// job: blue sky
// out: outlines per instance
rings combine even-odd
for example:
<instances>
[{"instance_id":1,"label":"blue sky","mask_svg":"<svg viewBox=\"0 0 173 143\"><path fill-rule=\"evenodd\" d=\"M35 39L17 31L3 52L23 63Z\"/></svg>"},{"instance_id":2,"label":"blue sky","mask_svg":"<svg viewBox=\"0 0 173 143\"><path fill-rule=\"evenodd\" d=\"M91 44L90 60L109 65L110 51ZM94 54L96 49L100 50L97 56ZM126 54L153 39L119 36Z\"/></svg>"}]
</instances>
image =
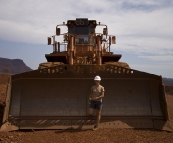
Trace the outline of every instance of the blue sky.
<instances>
[{"instance_id":1,"label":"blue sky","mask_svg":"<svg viewBox=\"0 0 173 143\"><path fill-rule=\"evenodd\" d=\"M72 20L78 18L88 18L91 20L96 20L108 25L109 34L116 35L118 44L112 45L112 52L123 55L120 61L128 63L131 68L142 71L163 76L164 77L173 78L173 1L171 0L127 0L116 1L110 0L101 0L97 1L89 0L62 0L64 1L56 0L24 0L26 1L18 0L9 1L1 0L0 11L0 57L14 59L22 59L27 65L33 69L37 69L39 63L46 62L45 55L52 52L52 46L46 45L47 41L47 37L55 34L55 26L70 19ZM64 28L62 32L66 32Z\"/></svg>"}]
</instances>

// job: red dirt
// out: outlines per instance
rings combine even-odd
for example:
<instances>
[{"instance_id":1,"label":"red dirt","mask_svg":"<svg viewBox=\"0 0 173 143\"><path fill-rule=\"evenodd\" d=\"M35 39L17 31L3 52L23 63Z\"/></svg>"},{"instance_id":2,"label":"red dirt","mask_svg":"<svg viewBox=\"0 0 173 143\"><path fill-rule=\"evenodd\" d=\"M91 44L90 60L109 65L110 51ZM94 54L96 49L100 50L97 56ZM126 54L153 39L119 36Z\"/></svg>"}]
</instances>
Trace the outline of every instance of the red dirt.
<instances>
[{"instance_id":1,"label":"red dirt","mask_svg":"<svg viewBox=\"0 0 173 143\"><path fill-rule=\"evenodd\" d=\"M3 108L6 96L6 90L8 82L8 80L10 76L11 75L6 75L0 74L0 122L1 122L3 110Z\"/></svg>"},{"instance_id":2,"label":"red dirt","mask_svg":"<svg viewBox=\"0 0 173 143\"><path fill-rule=\"evenodd\" d=\"M0 104L5 101L6 95L6 90L8 82L8 78L11 76L7 75L1 75L0 73Z\"/></svg>"},{"instance_id":3,"label":"red dirt","mask_svg":"<svg viewBox=\"0 0 173 143\"><path fill-rule=\"evenodd\" d=\"M165 90L167 95L172 95L173 97L173 86L165 86Z\"/></svg>"},{"instance_id":4,"label":"red dirt","mask_svg":"<svg viewBox=\"0 0 173 143\"><path fill-rule=\"evenodd\" d=\"M35 142L46 143L56 143L54 142L60 143L58 142L67 143L82 143L80 142L86 143L84 142L91 143L89 142L98 143L104 143L121 142L125 142L130 143L134 142L139 143L152 142L163 143L161 142L169 143L173 142L173 132L166 132L166 131L143 129L144 130L136 129L98 129L97 131L87 130L46 130L30 131L32 130L24 131L4 132L0 132L0 143L26 143L24 142L31 143ZM169 112L170 116L170 120L173 126L173 87L165 87L167 95L166 95ZM5 96L8 78L9 76L4 75L0 75L0 103L4 102L5 100Z\"/></svg>"}]
</instances>

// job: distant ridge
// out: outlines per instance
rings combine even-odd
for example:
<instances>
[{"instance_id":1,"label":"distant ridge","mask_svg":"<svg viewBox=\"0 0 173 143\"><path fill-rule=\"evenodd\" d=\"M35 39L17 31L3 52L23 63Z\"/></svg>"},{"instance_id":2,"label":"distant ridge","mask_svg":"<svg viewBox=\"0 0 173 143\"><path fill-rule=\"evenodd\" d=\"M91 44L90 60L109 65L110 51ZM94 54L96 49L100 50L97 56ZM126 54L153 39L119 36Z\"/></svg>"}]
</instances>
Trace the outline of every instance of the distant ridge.
<instances>
[{"instance_id":1,"label":"distant ridge","mask_svg":"<svg viewBox=\"0 0 173 143\"><path fill-rule=\"evenodd\" d=\"M173 79L171 78L162 78L163 84L166 85L173 86Z\"/></svg>"},{"instance_id":2,"label":"distant ridge","mask_svg":"<svg viewBox=\"0 0 173 143\"><path fill-rule=\"evenodd\" d=\"M26 65L23 61L24 60L18 59L13 59L1 58L0 56L0 73L3 74L16 74L25 72L32 71L32 69Z\"/></svg>"}]
</instances>

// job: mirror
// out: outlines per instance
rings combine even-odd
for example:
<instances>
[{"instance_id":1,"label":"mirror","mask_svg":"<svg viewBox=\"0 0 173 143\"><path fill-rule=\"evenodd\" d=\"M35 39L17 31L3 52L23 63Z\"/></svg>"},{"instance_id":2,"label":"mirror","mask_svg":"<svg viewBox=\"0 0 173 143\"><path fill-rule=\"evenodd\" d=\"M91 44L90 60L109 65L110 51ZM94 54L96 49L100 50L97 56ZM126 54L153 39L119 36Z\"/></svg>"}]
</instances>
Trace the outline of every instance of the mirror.
<instances>
[{"instance_id":1,"label":"mirror","mask_svg":"<svg viewBox=\"0 0 173 143\"><path fill-rule=\"evenodd\" d=\"M103 35L108 35L108 31L107 28L103 28Z\"/></svg>"},{"instance_id":2,"label":"mirror","mask_svg":"<svg viewBox=\"0 0 173 143\"><path fill-rule=\"evenodd\" d=\"M60 28L56 28L56 35L60 35Z\"/></svg>"},{"instance_id":3,"label":"mirror","mask_svg":"<svg viewBox=\"0 0 173 143\"><path fill-rule=\"evenodd\" d=\"M51 45L51 39L52 38L48 37L48 45Z\"/></svg>"},{"instance_id":4,"label":"mirror","mask_svg":"<svg viewBox=\"0 0 173 143\"><path fill-rule=\"evenodd\" d=\"M64 40L67 41L68 41L68 35L64 35Z\"/></svg>"},{"instance_id":5,"label":"mirror","mask_svg":"<svg viewBox=\"0 0 173 143\"><path fill-rule=\"evenodd\" d=\"M112 38L112 44L116 44L116 37L114 35Z\"/></svg>"},{"instance_id":6,"label":"mirror","mask_svg":"<svg viewBox=\"0 0 173 143\"><path fill-rule=\"evenodd\" d=\"M101 34L101 43L102 45L103 38L103 34Z\"/></svg>"},{"instance_id":7,"label":"mirror","mask_svg":"<svg viewBox=\"0 0 173 143\"><path fill-rule=\"evenodd\" d=\"M111 43L112 40L110 35L109 38L109 46L110 46L112 42Z\"/></svg>"}]
</instances>

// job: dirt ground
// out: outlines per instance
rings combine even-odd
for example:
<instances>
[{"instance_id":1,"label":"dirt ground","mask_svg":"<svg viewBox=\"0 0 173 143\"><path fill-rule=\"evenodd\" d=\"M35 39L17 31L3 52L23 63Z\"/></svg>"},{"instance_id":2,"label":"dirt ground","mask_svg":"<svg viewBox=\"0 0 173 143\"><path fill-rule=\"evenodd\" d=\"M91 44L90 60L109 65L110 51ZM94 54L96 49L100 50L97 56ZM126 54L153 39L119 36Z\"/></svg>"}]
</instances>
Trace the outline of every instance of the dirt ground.
<instances>
[{"instance_id":1,"label":"dirt ground","mask_svg":"<svg viewBox=\"0 0 173 143\"><path fill-rule=\"evenodd\" d=\"M87 130L35 130L37 131L32 130L22 131L4 132L0 132L0 143L36 143L34 142L43 143L95 143L111 143L116 142L137 143L147 143L151 142L164 143L162 142L169 143L173 143L173 132L162 131L158 130L140 129L98 129L97 131ZM4 75L0 75L0 120L2 117L2 109L3 103L5 100L5 96L8 78L10 76ZM173 127L173 87L171 86L167 86L165 87L166 91L166 95L168 106L171 122Z\"/></svg>"}]
</instances>

